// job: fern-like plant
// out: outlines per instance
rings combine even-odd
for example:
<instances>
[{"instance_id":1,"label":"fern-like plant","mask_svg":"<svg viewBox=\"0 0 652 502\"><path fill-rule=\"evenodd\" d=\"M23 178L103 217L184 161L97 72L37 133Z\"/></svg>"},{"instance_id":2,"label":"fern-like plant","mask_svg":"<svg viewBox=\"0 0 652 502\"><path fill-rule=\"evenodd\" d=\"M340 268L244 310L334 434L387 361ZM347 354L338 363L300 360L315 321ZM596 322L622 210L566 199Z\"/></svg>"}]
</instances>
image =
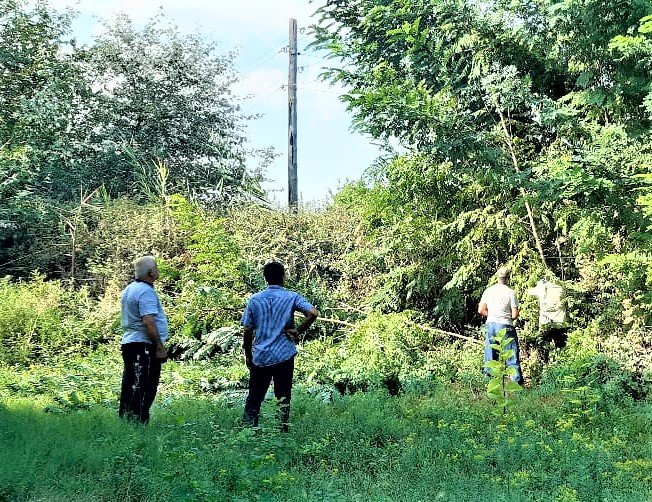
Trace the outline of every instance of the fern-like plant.
<instances>
[{"instance_id":1,"label":"fern-like plant","mask_svg":"<svg viewBox=\"0 0 652 502\"><path fill-rule=\"evenodd\" d=\"M513 395L521 390L521 386L516 382L512 381L512 377L516 376L516 369L507 365L507 361L514 355L514 351L508 348L513 339L512 337L508 336L505 329L500 329L492 341L494 342L489 346L497 352L498 358L487 362L485 365L489 372L490 379L487 385L487 391L488 397L494 401L495 405L493 412L495 415L504 416L515 406L516 402Z\"/></svg>"}]
</instances>

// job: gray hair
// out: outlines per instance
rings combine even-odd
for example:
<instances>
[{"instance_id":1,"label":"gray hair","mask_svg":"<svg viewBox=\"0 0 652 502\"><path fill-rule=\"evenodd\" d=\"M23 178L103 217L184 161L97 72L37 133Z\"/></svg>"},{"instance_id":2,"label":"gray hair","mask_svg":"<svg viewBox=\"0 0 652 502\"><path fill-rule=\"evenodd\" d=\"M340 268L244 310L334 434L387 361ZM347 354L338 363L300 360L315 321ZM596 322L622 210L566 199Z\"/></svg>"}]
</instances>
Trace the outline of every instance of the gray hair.
<instances>
[{"instance_id":1,"label":"gray hair","mask_svg":"<svg viewBox=\"0 0 652 502\"><path fill-rule=\"evenodd\" d=\"M506 267L502 267L497 270L497 271L496 275L499 281L508 281L510 277L510 272L508 268Z\"/></svg>"},{"instance_id":2,"label":"gray hair","mask_svg":"<svg viewBox=\"0 0 652 502\"><path fill-rule=\"evenodd\" d=\"M156 259L152 256L144 256L135 260L134 264L134 279L142 279L146 277L150 271L156 267Z\"/></svg>"}]
</instances>

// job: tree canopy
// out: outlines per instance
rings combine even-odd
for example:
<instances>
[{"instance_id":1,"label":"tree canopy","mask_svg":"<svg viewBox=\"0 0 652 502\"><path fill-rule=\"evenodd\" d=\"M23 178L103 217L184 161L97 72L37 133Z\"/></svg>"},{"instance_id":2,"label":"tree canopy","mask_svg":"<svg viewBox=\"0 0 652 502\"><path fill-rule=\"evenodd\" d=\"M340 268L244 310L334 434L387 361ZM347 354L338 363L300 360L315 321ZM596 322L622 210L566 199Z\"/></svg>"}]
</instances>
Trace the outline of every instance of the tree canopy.
<instances>
[{"instance_id":1,"label":"tree canopy","mask_svg":"<svg viewBox=\"0 0 652 502\"><path fill-rule=\"evenodd\" d=\"M193 196L229 198L243 192L259 193L257 169L246 164L256 158L247 150L243 130L249 117L242 114L232 90L236 78L232 68L233 53L220 54L216 43L197 35L182 35L160 15L138 30L125 14L104 22L104 30L88 45L78 46L71 31L72 10L60 15L41 0L31 7L24 1L2 0L3 23L0 33L1 91L0 143L4 153L20 151L27 155L35 173L31 180L38 194L65 201L79 199L80 187L91 190L103 185L110 196L132 195L141 171L157 161L165 162L169 169L169 182L173 189Z\"/></svg>"},{"instance_id":2,"label":"tree canopy","mask_svg":"<svg viewBox=\"0 0 652 502\"><path fill-rule=\"evenodd\" d=\"M348 87L343 99L355 118L355 126L379 140L398 141L406 153L394 155L369 174L372 183L348 187L338 195L338 202L364 214L385 253L371 261L384 272L379 302L388 309L423 308L433 311L442 324L468 322L472 303L500 263L522 271L516 279L526 285L543 276L582 282L601 274L621 277L630 251L648 264L649 249L643 234L651 223L632 194L647 188L641 175L650 173L651 63L650 15L652 4L646 1L567 0L562 1L530 0L478 2L470 0L328 0L318 11L319 19L314 28L317 47L330 51L332 63L323 76ZM625 274L620 286L644 283L650 265ZM597 293L604 285L584 283L582 287Z\"/></svg>"},{"instance_id":3,"label":"tree canopy","mask_svg":"<svg viewBox=\"0 0 652 502\"><path fill-rule=\"evenodd\" d=\"M243 133L245 116L241 114L230 87L237 81L231 66L233 54L218 55L216 44L205 40L199 35L181 36L175 28L163 25L163 19L153 19L140 31L135 28L129 18L123 15L105 24L105 30L90 47L79 51L78 55L86 71L86 78L95 91L92 105L80 126L86 132L88 144L104 146L98 151L88 155L101 170L95 171L96 183L108 178L116 185L113 191L123 194L128 193L135 180L133 160L125 151L126 145L142 160L163 159L170 168L170 185L177 191L195 196L220 196L240 186L255 181L246 169L247 155ZM123 176L110 175L120 171ZM86 161L82 155L78 162Z\"/></svg>"},{"instance_id":4,"label":"tree canopy","mask_svg":"<svg viewBox=\"0 0 652 502\"><path fill-rule=\"evenodd\" d=\"M223 203L234 200L258 200L264 197L260 184L265 163L274 155L271 151L255 152L248 148L244 133L247 121L254 118L243 114L232 91L236 79L232 66L235 53L219 53L217 43L197 34L183 35L160 14L139 30L125 15L104 22L104 28L91 43L80 46L71 30L74 11L57 12L46 1L0 0L0 241L4 242L0 263L28 260L37 234L46 242L61 218L56 204L80 204L88 194L100 189L107 198L127 197L142 201L151 193L177 192L204 202Z\"/></svg>"}]
</instances>

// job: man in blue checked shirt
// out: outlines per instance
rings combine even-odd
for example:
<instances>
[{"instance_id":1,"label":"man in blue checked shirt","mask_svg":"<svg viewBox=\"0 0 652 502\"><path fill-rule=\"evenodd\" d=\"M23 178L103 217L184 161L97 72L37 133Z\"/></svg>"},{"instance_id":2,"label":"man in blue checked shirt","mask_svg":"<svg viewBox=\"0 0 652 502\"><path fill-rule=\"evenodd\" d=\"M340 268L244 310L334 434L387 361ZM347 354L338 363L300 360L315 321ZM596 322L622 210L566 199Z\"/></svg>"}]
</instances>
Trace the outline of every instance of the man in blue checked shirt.
<instances>
[{"instance_id":1,"label":"man in blue checked shirt","mask_svg":"<svg viewBox=\"0 0 652 502\"><path fill-rule=\"evenodd\" d=\"M241 322L244 329L244 348L247 367L250 371L249 390L245 403L243 421L247 425L257 426L261 405L273 378L274 392L279 407L277 413L283 433L288 431L292 383L297 339L309 328L319 315L318 310L298 293L290 291L284 288L285 271L283 265L277 262L270 262L264 266L263 275L268 285L266 289L251 296L247 303ZM294 317L295 310L303 313L305 317L299 326L295 328Z\"/></svg>"}]
</instances>

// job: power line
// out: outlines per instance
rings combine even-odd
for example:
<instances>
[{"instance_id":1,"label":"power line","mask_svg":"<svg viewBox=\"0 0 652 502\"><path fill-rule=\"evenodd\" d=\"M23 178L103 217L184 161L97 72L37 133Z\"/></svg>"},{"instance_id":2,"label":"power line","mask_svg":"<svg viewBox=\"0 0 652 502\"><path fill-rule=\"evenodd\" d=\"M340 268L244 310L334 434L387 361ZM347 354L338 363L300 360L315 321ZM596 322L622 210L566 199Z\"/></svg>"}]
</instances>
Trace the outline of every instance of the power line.
<instances>
[{"instance_id":1,"label":"power line","mask_svg":"<svg viewBox=\"0 0 652 502\"><path fill-rule=\"evenodd\" d=\"M279 91L282 91L287 87L281 83L284 81L277 81L277 82L265 90L271 90L265 94L261 96L262 93L255 94L254 97L259 98L255 101L245 108L243 106L243 112L248 113L252 112L254 107L255 107L266 100L275 93Z\"/></svg>"},{"instance_id":2,"label":"power line","mask_svg":"<svg viewBox=\"0 0 652 502\"><path fill-rule=\"evenodd\" d=\"M281 53L288 53L288 44L281 40L278 43L274 44L276 48L272 52L268 52L252 60L252 61L240 68L240 72L246 74L254 70L277 56ZM303 34L307 31L307 27L303 27L298 30L303 36L299 37L297 41L298 42L309 37L309 34ZM314 51L306 46L299 54L309 57L318 57L316 56L311 56L309 53Z\"/></svg>"},{"instance_id":3,"label":"power line","mask_svg":"<svg viewBox=\"0 0 652 502\"><path fill-rule=\"evenodd\" d=\"M298 86L298 90L304 91L307 92L317 92L325 94L338 95L342 94L341 93L334 91L330 91L321 89L313 88Z\"/></svg>"},{"instance_id":4,"label":"power line","mask_svg":"<svg viewBox=\"0 0 652 502\"><path fill-rule=\"evenodd\" d=\"M266 52L255 58L245 65L239 70L242 73L248 73L252 71L263 64L276 57L287 48L287 44L282 43L278 43L274 45L277 47L270 52Z\"/></svg>"},{"instance_id":5,"label":"power line","mask_svg":"<svg viewBox=\"0 0 652 502\"><path fill-rule=\"evenodd\" d=\"M287 54L290 49L288 43L278 43L273 51L264 53L250 61L239 70L242 80L259 68L277 57L281 54ZM252 113L259 105L267 100L271 96L280 91L287 91L288 85L283 83L283 81L277 81L272 85L261 91L248 96L248 100L253 99L247 106L243 106L243 113ZM323 57L316 54L315 50L307 46L300 52L296 53L314 61L298 68L300 73L311 67L321 64L325 62ZM340 93L323 89L305 87L302 85L298 85L297 90L312 92L318 92L335 95L339 95ZM298 38L297 43L308 38L307 28L303 27L297 31L303 35ZM316 80L312 80L307 83L323 83Z\"/></svg>"},{"instance_id":6,"label":"power line","mask_svg":"<svg viewBox=\"0 0 652 502\"><path fill-rule=\"evenodd\" d=\"M324 61L320 61L312 63L311 63L307 65L303 65L299 67L299 71L303 71L306 69L322 63Z\"/></svg>"}]
</instances>

